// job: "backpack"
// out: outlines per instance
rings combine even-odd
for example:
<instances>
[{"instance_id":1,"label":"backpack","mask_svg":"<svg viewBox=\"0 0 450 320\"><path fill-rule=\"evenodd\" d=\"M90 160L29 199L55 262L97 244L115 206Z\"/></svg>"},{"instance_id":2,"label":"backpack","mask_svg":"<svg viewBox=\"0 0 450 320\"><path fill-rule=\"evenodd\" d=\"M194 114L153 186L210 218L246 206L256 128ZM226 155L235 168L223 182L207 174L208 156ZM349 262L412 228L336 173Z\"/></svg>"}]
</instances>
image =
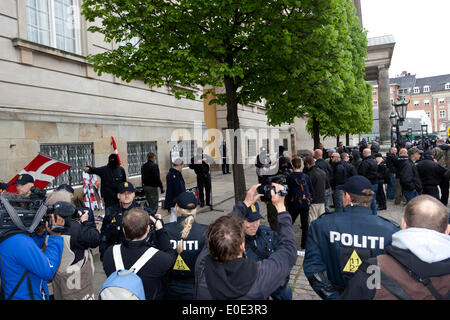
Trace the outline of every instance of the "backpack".
<instances>
[{"instance_id":1,"label":"backpack","mask_svg":"<svg viewBox=\"0 0 450 320\"><path fill-rule=\"evenodd\" d=\"M300 180L300 182L298 178L292 178L295 182L295 184L290 202L294 209L306 208L309 207L312 201L312 196L308 185L306 180L303 176Z\"/></svg>"},{"instance_id":2,"label":"backpack","mask_svg":"<svg viewBox=\"0 0 450 320\"><path fill-rule=\"evenodd\" d=\"M99 300L144 300L146 299L144 287L142 280L137 274L142 267L149 261L158 250L152 247L146 250L142 256L137 260L128 271L124 267L121 252L121 245L119 244L113 246L113 254L116 271L114 272L105 280L99 293Z\"/></svg>"}]
</instances>

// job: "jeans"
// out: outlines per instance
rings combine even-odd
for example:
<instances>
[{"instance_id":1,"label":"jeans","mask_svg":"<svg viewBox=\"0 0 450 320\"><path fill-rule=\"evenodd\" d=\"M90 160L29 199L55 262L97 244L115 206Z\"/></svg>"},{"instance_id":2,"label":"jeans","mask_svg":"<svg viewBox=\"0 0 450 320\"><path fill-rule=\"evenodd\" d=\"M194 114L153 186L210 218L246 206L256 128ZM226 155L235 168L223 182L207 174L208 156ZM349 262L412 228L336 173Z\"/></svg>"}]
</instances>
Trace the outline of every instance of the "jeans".
<instances>
[{"instance_id":1,"label":"jeans","mask_svg":"<svg viewBox=\"0 0 450 320\"><path fill-rule=\"evenodd\" d=\"M370 208L372 211L372 212L373 215L377 215L377 204L376 200L378 188L378 183L374 184L372 184L372 191L374 191L373 200L370 206Z\"/></svg>"},{"instance_id":2,"label":"jeans","mask_svg":"<svg viewBox=\"0 0 450 320\"><path fill-rule=\"evenodd\" d=\"M330 201L329 201L331 193L331 187L327 189L325 189L325 203L324 201L325 207L325 212L330 212Z\"/></svg>"},{"instance_id":3,"label":"jeans","mask_svg":"<svg viewBox=\"0 0 450 320\"><path fill-rule=\"evenodd\" d=\"M395 187L396 183L395 178L395 174L391 174L390 176L391 178L387 183L386 191L386 195L389 200L394 200L395 198Z\"/></svg>"},{"instance_id":4,"label":"jeans","mask_svg":"<svg viewBox=\"0 0 450 320\"><path fill-rule=\"evenodd\" d=\"M333 194L333 201L335 208L335 212L342 212L343 210L343 203L342 194L342 190L340 190L336 189Z\"/></svg>"},{"instance_id":5,"label":"jeans","mask_svg":"<svg viewBox=\"0 0 450 320\"><path fill-rule=\"evenodd\" d=\"M406 199L406 203L407 203L415 197L419 195L420 194L416 191L403 190L403 193Z\"/></svg>"}]
</instances>

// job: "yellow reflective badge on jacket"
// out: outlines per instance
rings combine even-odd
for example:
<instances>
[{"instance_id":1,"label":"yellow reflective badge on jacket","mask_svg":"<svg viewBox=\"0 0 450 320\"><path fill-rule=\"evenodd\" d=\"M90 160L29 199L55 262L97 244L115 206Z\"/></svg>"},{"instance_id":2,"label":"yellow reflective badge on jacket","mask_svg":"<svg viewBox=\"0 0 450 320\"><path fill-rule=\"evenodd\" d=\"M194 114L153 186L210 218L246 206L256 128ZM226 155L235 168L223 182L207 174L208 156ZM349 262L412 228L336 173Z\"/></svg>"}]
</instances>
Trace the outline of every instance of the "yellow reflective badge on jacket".
<instances>
[{"instance_id":1,"label":"yellow reflective badge on jacket","mask_svg":"<svg viewBox=\"0 0 450 320\"><path fill-rule=\"evenodd\" d=\"M173 270L186 271L190 271L190 269L187 265L182 258L180 254L178 254L178 256L176 260L174 265Z\"/></svg>"},{"instance_id":2,"label":"yellow reflective badge on jacket","mask_svg":"<svg viewBox=\"0 0 450 320\"><path fill-rule=\"evenodd\" d=\"M362 262L361 258L358 255L355 249L353 251L343 270L344 272L348 272L355 273L358 269Z\"/></svg>"},{"instance_id":3,"label":"yellow reflective badge on jacket","mask_svg":"<svg viewBox=\"0 0 450 320\"><path fill-rule=\"evenodd\" d=\"M257 212L256 207L253 203L251 206L251 210L253 213Z\"/></svg>"}]
</instances>

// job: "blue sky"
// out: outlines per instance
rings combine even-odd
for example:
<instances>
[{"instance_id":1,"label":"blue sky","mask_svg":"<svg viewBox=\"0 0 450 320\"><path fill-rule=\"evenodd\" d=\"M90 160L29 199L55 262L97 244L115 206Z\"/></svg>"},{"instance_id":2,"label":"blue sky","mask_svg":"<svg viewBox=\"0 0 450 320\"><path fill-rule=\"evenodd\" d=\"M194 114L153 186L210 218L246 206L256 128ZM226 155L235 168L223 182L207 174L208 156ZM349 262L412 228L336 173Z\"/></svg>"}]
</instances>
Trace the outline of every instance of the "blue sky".
<instances>
[{"instance_id":1,"label":"blue sky","mask_svg":"<svg viewBox=\"0 0 450 320\"><path fill-rule=\"evenodd\" d=\"M392 34L396 41L390 69L390 77L394 77L403 71L407 71L420 77L425 77L446 74L450 74L450 0L361 0L363 26L368 32L368 37L373 37Z\"/></svg>"}]
</instances>

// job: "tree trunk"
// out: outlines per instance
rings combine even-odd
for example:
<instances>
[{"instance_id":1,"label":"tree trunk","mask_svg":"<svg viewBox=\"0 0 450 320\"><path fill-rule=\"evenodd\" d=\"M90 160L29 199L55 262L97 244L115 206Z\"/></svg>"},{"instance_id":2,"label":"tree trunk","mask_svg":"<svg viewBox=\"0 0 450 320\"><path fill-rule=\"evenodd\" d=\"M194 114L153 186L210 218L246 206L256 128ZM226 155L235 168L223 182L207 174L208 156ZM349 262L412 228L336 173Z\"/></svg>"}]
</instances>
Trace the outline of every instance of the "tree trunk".
<instances>
[{"instance_id":1,"label":"tree trunk","mask_svg":"<svg viewBox=\"0 0 450 320\"><path fill-rule=\"evenodd\" d=\"M346 133L346 142L345 146L349 146L350 144L350 137L349 133Z\"/></svg>"},{"instance_id":2,"label":"tree trunk","mask_svg":"<svg viewBox=\"0 0 450 320\"><path fill-rule=\"evenodd\" d=\"M315 119L317 118L313 117L313 134L314 146L314 150L317 149L320 142L320 137L319 122Z\"/></svg>"},{"instance_id":3,"label":"tree trunk","mask_svg":"<svg viewBox=\"0 0 450 320\"><path fill-rule=\"evenodd\" d=\"M232 161L232 168L234 187L235 203L245 200L246 191L246 187L241 146L241 141L235 133L233 141L230 141L233 160ZM238 110L236 94L238 88L235 84L233 79L229 77L225 77L225 83L227 106L227 127L234 132L240 128L238 113Z\"/></svg>"}]
</instances>

